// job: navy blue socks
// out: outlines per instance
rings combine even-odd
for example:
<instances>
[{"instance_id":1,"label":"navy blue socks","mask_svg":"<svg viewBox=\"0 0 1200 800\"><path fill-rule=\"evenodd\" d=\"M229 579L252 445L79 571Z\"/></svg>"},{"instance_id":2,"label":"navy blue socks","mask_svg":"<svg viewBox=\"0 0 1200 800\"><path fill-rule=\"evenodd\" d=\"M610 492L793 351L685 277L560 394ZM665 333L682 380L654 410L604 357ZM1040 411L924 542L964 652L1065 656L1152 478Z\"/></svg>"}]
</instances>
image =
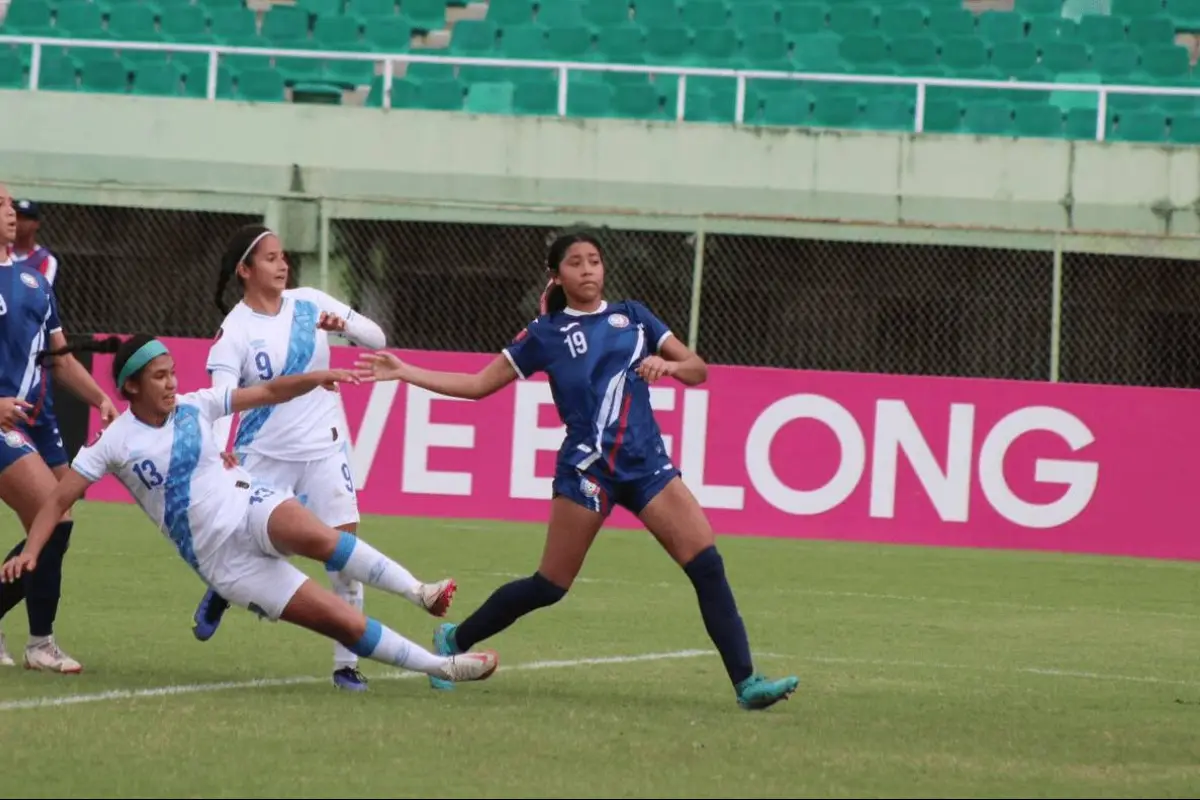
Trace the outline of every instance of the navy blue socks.
<instances>
[{"instance_id":1,"label":"navy blue socks","mask_svg":"<svg viewBox=\"0 0 1200 800\"><path fill-rule=\"evenodd\" d=\"M529 577L513 581L498 588L480 607L455 629L453 645L461 652L469 651L474 645L495 635L507 628L522 616L540 608L555 604L566 595L566 590L557 586L537 572Z\"/></svg>"},{"instance_id":2,"label":"navy blue socks","mask_svg":"<svg viewBox=\"0 0 1200 800\"><path fill-rule=\"evenodd\" d=\"M714 544L704 550L685 566L684 570L695 588L705 628L719 652L730 679L735 687L753 675L753 666L747 634L724 570L723 559Z\"/></svg>"},{"instance_id":3,"label":"navy blue socks","mask_svg":"<svg viewBox=\"0 0 1200 800\"><path fill-rule=\"evenodd\" d=\"M63 560L69 544L73 520L58 523L38 558L36 568L24 577L26 600L30 635L36 637L52 635L61 594Z\"/></svg>"}]
</instances>

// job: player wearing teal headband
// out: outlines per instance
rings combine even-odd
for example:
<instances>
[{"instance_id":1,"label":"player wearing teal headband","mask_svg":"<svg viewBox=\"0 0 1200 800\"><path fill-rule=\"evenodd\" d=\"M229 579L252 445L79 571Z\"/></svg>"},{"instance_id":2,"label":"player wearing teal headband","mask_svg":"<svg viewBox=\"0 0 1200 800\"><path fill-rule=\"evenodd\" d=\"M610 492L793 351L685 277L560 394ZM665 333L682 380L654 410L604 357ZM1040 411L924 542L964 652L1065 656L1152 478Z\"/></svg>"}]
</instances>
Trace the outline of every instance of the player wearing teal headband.
<instances>
[{"instance_id":1,"label":"player wearing teal headband","mask_svg":"<svg viewBox=\"0 0 1200 800\"><path fill-rule=\"evenodd\" d=\"M129 406L100 436L76 455L72 468L34 518L24 551L0 567L0 582L9 583L39 569L38 560L58 519L84 494L88 486L108 474L116 475L138 504L201 579L229 601L272 621L281 619L309 629L341 643L356 655L450 681L482 680L494 673L499 659L494 651L458 656L437 656L364 614L332 592L319 586L287 560L290 555L307 557L369 585L404 596L407 571L352 533L336 530L322 523L288 491L260 483L241 466L226 467L212 425L220 417L282 403L315 391L333 390L338 383L357 382L359 374L348 370L318 370L281 377L247 388L214 388L178 395L174 361L164 344L150 337L136 336L124 342L115 337L76 346L76 350L115 352L112 377Z\"/></svg>"}]
</instances>

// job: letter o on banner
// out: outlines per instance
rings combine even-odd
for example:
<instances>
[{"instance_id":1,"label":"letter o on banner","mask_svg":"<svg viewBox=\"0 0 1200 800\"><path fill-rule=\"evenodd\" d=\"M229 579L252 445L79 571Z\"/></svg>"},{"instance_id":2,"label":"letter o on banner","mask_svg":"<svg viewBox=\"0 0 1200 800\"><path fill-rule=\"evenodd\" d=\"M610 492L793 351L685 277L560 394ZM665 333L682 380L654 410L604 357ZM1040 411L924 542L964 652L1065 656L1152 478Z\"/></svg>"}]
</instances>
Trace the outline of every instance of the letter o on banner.
<instances>
[{"instance_id":1,"label":"letter o on banner","mask_svg":"<svg viewBox=\"0 0 1200 800\"><path fill-rule=\"evenodd\" d=\"M746 442L745 456L747 472L757 491L773 506L787 513L799 515L815 515L829 511L845 501L857 486L865 468L866 450L864 437L855 419L843 406L828 398L812 394L800 394L781 398L768 407L754 422ZM823 486L809 490L800 490L786 485L779 479L770 462L770 450L773 440L783 426L798 419L811 419L822 423L832 431L838 440L841 452L838 467L833 477Z\"/></svg>"}]
</instances>

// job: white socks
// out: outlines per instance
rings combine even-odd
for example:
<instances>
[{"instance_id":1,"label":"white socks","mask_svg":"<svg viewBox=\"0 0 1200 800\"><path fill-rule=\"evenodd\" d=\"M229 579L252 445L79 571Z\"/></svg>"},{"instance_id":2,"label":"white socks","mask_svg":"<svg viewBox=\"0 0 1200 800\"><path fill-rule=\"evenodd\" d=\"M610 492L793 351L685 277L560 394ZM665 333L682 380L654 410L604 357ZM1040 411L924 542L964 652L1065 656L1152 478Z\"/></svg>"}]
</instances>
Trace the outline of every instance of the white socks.
<instances>
[{"instance_id":1,"label":"white socks","mask_svg":"<svg viewBox=\"0 0 1200 800\"><path fill-rule=\"evenodd\" d=\"M332 556L325 564L327 571L344 573L344 578L359 581L389 592L403 596L415 603L421 602L418 593L420 582L402 566L351 533L341 532L339 541Z\"/></svg>"},{"instance_id":2,"label":"white socks","mask_svg":"<svg viewBox=\"0 0 1200 800\"><path fill-rule=\"evenodd\" d=\"M443 678L448 659L434 654L372 618L368 618L366 630L363 637L350 649L360 656L391 665Z\"/></svg>"}]
</instances>

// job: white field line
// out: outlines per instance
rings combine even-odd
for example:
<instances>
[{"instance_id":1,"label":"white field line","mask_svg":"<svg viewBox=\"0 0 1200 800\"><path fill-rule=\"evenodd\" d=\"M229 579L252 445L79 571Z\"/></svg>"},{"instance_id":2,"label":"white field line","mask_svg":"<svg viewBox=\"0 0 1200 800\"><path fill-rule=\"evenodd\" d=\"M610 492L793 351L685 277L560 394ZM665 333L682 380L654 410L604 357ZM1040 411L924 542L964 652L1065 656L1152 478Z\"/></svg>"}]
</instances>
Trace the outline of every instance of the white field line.
<instances>
[{"instance_id":1,"label":"white field line","mask_svg":"<svg viewBox=\"0 0 1200 800\"><path fill-rule=\"evenodd\" d=\"M138 689L119 689L96 693L55 696L0 702L0 711L10 711L122 700L129 700L248 689L257 689L329 682L329 677L298 676L289 678L273 678L200 684L187 684ZM624 664L691 658L715 654L707 650L683 650L674 652L550 661L533 661L505 667L502 663L497 675L513 671L564 669L582 666ZM421 672L397 671L372 676L370 680L393 680L425 677Z\"/></svg>"},{"instance_id":2,"label":"white field line","mask_svg":"<svg viewBox=\"0 0 1200 800\"><path fill-rule=\"evenodd\" d=\"M1200 614L1196 613L1095 607L1050 606L1003 601L974 600L961 598L940 598L924 596L845 591L821 590L790 586L782 586L767 590L784 595L799 595L836 598L854 598L906 603L921 603L998 608L1029 612L1082 613L1121 616L1149 616L1192 621L1200 620ZM610 585L620 585L659 589L680 587L687 585L676 582L631 581L622 579L576 577L575 583ZM465 573L510 579L527 577L527 574L505 572L461 570Z\"/></svg>"}]
</instances>

